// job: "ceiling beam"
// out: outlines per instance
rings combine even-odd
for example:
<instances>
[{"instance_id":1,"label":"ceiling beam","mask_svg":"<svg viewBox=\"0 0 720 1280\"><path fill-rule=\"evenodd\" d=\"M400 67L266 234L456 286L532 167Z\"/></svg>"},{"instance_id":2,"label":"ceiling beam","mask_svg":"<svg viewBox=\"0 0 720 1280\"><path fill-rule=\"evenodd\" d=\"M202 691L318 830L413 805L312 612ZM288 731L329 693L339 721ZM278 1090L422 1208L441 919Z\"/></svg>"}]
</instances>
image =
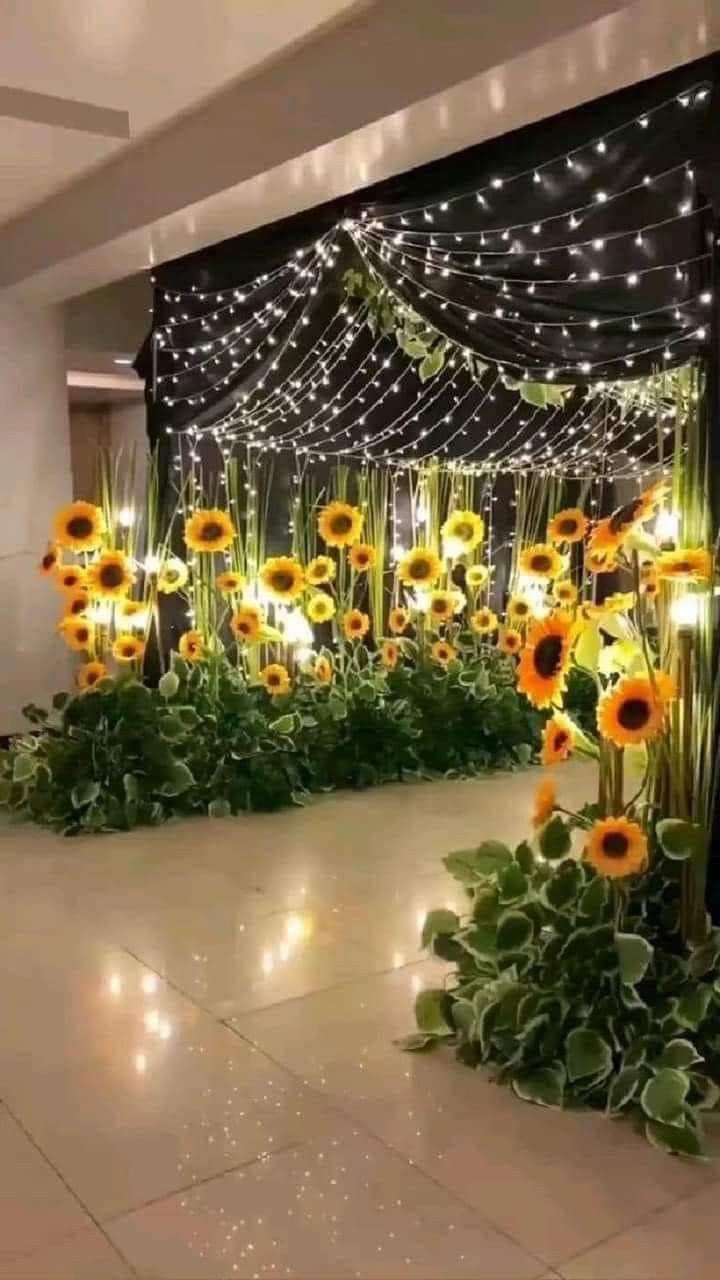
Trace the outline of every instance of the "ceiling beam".
<instances>
[{"instance_id":1,"label":"ceiling beam","mask_svg":"<svg viewBox=\"0 0 720 1280\"><path fill-rule=\"evenodd\" d=\"M7 86L0 86L0 117L8 118L106 137L124 140L130 139L130 121L129 112L76 100Z\"/></svg>"}]
</instances>

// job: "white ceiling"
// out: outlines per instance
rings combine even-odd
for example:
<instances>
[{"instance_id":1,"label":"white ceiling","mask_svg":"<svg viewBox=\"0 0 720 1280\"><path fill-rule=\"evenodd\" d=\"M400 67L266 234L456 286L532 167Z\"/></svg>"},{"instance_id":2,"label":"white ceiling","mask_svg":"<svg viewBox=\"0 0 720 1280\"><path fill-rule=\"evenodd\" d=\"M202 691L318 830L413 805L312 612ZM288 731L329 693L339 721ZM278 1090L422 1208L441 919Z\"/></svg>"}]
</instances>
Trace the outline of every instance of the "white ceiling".
<instances>
[{"instance_id":1,"label":"white ceiling","mask_svg":"<svg viewBox=\"0 0 720 1280\"><path fill-rule=\"evenodd\" d=\"M67 98L130 112L131 142L188 109L353 6L353 0L73 0L0 0L0 85ZM129 144L66 129L0 117L0 223L45 198L83 172Z\"/></svg>"}]
</instances>

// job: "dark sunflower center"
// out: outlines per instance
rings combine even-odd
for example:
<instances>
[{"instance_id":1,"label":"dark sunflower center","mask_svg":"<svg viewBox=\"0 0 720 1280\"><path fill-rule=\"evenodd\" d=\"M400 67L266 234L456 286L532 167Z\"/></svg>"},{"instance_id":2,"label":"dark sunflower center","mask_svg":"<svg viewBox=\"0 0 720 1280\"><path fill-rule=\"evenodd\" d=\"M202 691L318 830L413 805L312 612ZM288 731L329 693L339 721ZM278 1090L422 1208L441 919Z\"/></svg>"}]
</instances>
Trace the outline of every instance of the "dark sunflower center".
<instances>
[{"instance_id":1,"label":"dark sunflower center","mask_svg":"<svg viewBox=\"0 0 720 1280\"><path fill-rule=\"evenodd\" d=\"M222 536L224 532L223 526L216 521L208 521L203 524L200 534L201 540L208 542L216 540Z\"/></svg>"},{"instance_id":2,"label":"dark sunflower center","mask_svg":"<svg viewBox=\"0 0 720 1280\"><path fill-rule=\"evenodd\" d=\"M86 678L87 683L90 685L94 684L99 678L99 673L92 671L87 673Z\"/></svg>"},{"instance_id":3,"label":"dark sunflower center","mask_svg":"<svg viewBox=\"0 0 720 1280\"><path fill-rule=\"evenodd\" d=\"M268 683L273 686L277 686L280 682L281 678L277 673L272 673L268 678Z\"/></svg>"},{"instance_id":4,"label":"dark sunflower center","mask_svg":"<svg viewBox=\"0 0 720 1280\"><path fill-rule=\"evenodd\" d=\"M87 628L81 627L76 630L75 634L77 639L81 642L83 642L88 639L89 633Z\"/></svg>"},{"instance_id":5,"label":"dark sunflower center","mask_svg":"<svg viewBox=\"0 0 720 1280\"><path fill-rule=\"evenodd\" d=\"M71 613L74 615L80 614L84 611L86 604L84 597L80 597L80 598L73 600L71 604Z\"/></svg>"},{"instance_id":6,"label":"dark sunflower center","mask_svg":"<svg viewBox=\"0 0 720 1280\"><path fill-rule=\"evenodd\" d=\"M87 516L74 516L67 522L67 532L71 537L81 539L86 538L92 534L94 526L92 520Z\"/></svg>"},{"instance_id":7,"label":"dark sunflower center","mask_svg":"<svg viewBox=\"0 0 720 1280\"><path fill-rule=\"evenodd\" d=\"M472 539L474 532L474 528L472 524L468 522L460 522L453 527L453 536L454 536L461 541L466 542Z\"/></svg>"},{"instance_id":8,"label":"dark sunflower center","mask_svg":"<svg viewBox=\"0 0 720 1280\"><path fill-rule=\"evenodd\" d=\"M44 569L48 569L52 567L56 560L56 555L53 553L48 553L42 557L42 566Z\"/></svg>"},{"instance_id":9,"label":"dark sunflower center","mask_svg":"<svg viewBox=\"0 0 720 1280\"><path fill-rule=\"evenodd\" d=\"M532 557L532 569L538 572L546 572L550 570L552 566L552 562L549 556L544 554L539 554Z\"/></svg>"},{"instance_id":10,"label":"dark sunflower center","mask_svg":"<svg viewBox=\"0 0 720 1280\"><path fill-rule=\"evenodd\" d=\"M535 647L533 657L534 665L537 672L543 679L548 679L555 675L560 667L562 655L562 637L555 635L549 635L542 638Z\"/></svg>"},{"instance_id":11,"label":"dark sunflower center","mask_svg":"<svg viewBox=\"0 0 720 1280\"><path fill-rule=\"evenodd\" d=\"M560 750L564 749L568 742L568 735L566 731L562 730L556 733L555 740L555 749Z\"/></svg>"},{"instance_id":12,"label":"dark sunflower center","mask_svg":"<svg viewBox=\"0 0 720 1280\"><path fill-rule=\"evenodd\" d=\"M629 843L627 836L623 833L619 831L608 832L603 838L602 847L605 856L611 858L622 858L628 853Z\"/></svg>"},{"instance_id":13,"label":"dark sunflower center","mask_svg":"<svg viewBox=\"0 0 720 1280\"><path fill-rule=\"evenodd\" d=\"M558 527L559 532L564 535L569 535L575 533L578 527L577 520L573 517L567 517L559 522Z\"/></svg>"},{"instance_id":14,"label":"dark sunflower center","mask_svg":"<svg viewBox=\"0 0 720 1280\"><path fill-rule=\"evenodd\" d=\"M675 562L673 566L674 571L678 573L688 573L692 572L693 567L688 560L683 561L681 560Z\"/></svg>"},{"instance_id":15,"label":"dark sunflower center","mask_svg":"<svg viewBox=\"0 0 720 1280\"><path fill-rule=\"evenodd\" d=\"M620 705L617 715L618 720L622 727L628 730L639 730L646 725L651 715L651 708L647 700L642 698L631 698L623 701Z\"/></svg>"},{"instance_id":16,"label":"dark sunflower center","mask_svg":"<svg viewBox=\"0 0 720 1280\"><path fill-rule=\"evenodd\" d=\"M100 574L100 581L104 588L115 588L121 585L124 581L125 576L122 566L114 563L101 565Z\"/></svg>"},{"instance_id":17,"label":"dark sunflower center","mask_svg":"<svg viewBox=\"0 0 720 1280\"><path fill-rule=\"evenodd\" d=\"M351 530L353 523L352 517L345 513L339 513L332 518L331 526L334 533L339 534L346 534Z\"/></svg>"},{"instance_id":18,"label":"dark sunflower center","mask_svg":"<svg viewBox=\"0 0 720 1280\"><path fill-rule=\"evenodd\" d=\"M417 560L412 562L409 568L409 576L415 580L424 580L429 576L430 570L429 562L425 560Z\"/></svg>"},{"instance_id":19,"label":"dark sunflower center","mask_svg":"<svg viewBox=\"0 0 720 1280\"><path fill-rule=\"evenodd\" d=\"M285 592L291 590L294 584L294 577L289 571L279 571L274 573L272 579L273 585L276 590Z\"/></svg>"},{"instance_id":20,"label":"dark sunflower center","mask_svg":"<svg viewBox=\"0 0 720 1280\"><path fill-rule=\"evenodd\" d=\"M528 611L528 606L523 602L519 602L514 606L514 611L517 616L525 616Z\"/></svg>"},{"instance_id":21,"label":"dark sunflower center","mask_svg":"<svg viewBox=\"0 0 720 1280\"><path fill-rule=\"evenodd\" d=\"M123 655L127 657L133 656L135 651L134 645L126 644L123 648Z\"/></svg>"}]
</instances>

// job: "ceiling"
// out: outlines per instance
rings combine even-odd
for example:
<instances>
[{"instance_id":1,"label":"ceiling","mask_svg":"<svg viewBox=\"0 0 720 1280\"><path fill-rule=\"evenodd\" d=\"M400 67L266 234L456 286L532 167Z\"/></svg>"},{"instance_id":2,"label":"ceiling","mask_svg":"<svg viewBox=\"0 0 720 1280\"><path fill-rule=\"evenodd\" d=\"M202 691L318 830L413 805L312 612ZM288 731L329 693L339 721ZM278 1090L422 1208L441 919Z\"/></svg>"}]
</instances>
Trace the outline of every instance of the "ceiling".
<instances>
[{"instance_id":1,"label":"ceiling","mask_svg":"<svg viewBox=\"0 0 720 1280\"><path fill-rule=\"evenodd\" d=\"M130 142L66 128L0 116L0 155L2 159L2 182L0 186L0 223L39 202L86 171L189 109L353 6L356 0L241 0L145 0L0 0L0 86L129 112ZM55 118L58 104L46 103L49 118Z\"/></svg>"}]
</instances>

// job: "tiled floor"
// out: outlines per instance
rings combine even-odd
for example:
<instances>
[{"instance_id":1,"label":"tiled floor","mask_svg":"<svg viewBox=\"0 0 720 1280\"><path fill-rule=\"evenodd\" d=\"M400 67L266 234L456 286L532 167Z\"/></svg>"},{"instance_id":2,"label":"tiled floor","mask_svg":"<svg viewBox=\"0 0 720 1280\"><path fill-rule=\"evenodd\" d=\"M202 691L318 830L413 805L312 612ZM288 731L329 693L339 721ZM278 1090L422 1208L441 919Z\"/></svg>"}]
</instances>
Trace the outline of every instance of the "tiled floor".
<instances>
[{"instance_id":1,"label":"tiled floor","mask_svg":"<svg viewBox=\"0 0 720 1280\"><path fill-rule=\"evenodd\" d=\"M177 1280L217 1277L472 1277L491 1280L707 1280L718 1275L716 1229L720 1167L682 1164L650 1149L627 1127L594 1114L559 1114L526 1105L442 1054L409 1058L392 1041L411 1027L413 994L443 970L417 953L418 928L428 907L460 902L456 887L439 866L441 854L488 836L524 836L538 771L474 782L426 784L326 797L304 810L218 822L200 820L131 834L68 841L33 828L0 828L0 1277L111 1279L136 1275ZM562 800L585 799L593 776L573 762L558 772Z\"/></svg>"}]
</instances>

